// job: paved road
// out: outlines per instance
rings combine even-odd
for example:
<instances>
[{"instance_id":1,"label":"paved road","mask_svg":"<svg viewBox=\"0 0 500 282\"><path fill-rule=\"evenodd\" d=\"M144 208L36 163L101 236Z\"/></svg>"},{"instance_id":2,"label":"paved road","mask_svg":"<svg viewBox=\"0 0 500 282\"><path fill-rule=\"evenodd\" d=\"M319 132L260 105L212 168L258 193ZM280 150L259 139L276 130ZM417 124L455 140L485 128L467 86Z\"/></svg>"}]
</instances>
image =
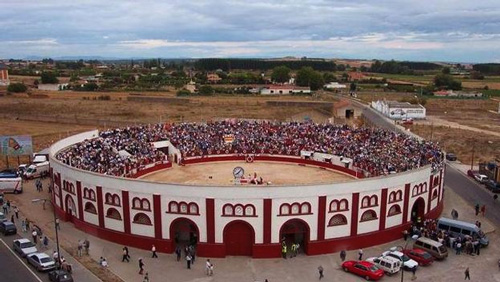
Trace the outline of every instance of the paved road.
<instances>
[{"instance_id":1,"label":"paved road","mask_svg":"<svg viewBox=\"0 0 500 282\"><path fill-rule=\"evenodd\" d=\"M482 185L478 183L458 170L447 164L445 178L445 185L451 189L466 201L473 205L477 203L481 205L486 204L486 218L497 226L500 226L500 203L495 203L493 199L493 194ZM474 212L473 206L470 212Z\"/></svg>"},{"instance_id":2,"label":"paved road","mask_svg":"<svg viewBox=\"0 0 500 282\"><path fill-rule=\"evenodd\" d=\"M13 236L7 237L2 236L0 243L0 263L2 271L1 270L0 279L2 281L14 281L33 282L37 282L48 281L48 274L43 274L35 273L34 269L26 265L26 260L22 259L16 254L10 251L10 245L13 239L15 239Z\"/></svg>"}]
</instances>

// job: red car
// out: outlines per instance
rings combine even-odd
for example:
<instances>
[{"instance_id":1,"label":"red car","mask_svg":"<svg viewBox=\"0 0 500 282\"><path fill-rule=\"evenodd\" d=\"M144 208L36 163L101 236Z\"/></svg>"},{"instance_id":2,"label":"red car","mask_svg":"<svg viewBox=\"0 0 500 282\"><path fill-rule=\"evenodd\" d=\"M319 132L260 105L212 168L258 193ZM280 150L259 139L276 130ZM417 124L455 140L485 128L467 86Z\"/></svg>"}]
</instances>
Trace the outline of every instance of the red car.
<instances>
[{"instance_id":1,"label":"red car","mask_svg":"<svg viewBox=\"0 0 500 282\"><path fill-rule=\"evenodd\" d=\"M417 261L420 266L430 265L434 261L434 257L427 252L423 250L415 248L413 249L409 249L403 250L403 253L412 259L416 261Z\"/></svg>"},{"instance_id":2,"label":"red car","mask_svg":"<svg viewBox=\"0 0 500 282\"><path fill-rule=\"evenodd\" d=\"M372 280L376 281L380 279L384 276L384 271L375 266L374 264L366 261L346 261L342 264L342 268L347 272L350 272L363 277L367 280Z\"/></svg>"},{"instance_id":3,"label":"red car","mask_svg":"<svg viewBox=\"0 0 500 282\"><path fill-rule=\"evenodd\" d=\"M468 170L467 173L467 175L473 178L476 177L474 176L480 173L477 171L472 170Z\"/></svg>"}]
</instances>

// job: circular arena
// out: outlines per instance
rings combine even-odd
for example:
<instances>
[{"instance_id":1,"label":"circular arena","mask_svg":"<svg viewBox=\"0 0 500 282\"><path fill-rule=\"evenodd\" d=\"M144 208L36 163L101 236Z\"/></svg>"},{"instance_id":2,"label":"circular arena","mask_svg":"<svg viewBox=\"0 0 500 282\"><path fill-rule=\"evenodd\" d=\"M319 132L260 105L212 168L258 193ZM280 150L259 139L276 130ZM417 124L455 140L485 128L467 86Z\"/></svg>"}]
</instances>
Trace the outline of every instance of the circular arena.
<instances>
[{"instance_id":1,"label":"circular arena","mask_svg":"<svg viewBox=\"0 0 500 282\"><path fill-rule=\"evenodd\" d=\"M255 258L280 257L282 244L300 243L300 251L308 255L323 254L375 245L398 239L411 223L438 217L443 207L443 154L436 145L400 134L383 130L307 123L284 123L233 121L203 124L161 124L102 131L95 130L68 137L53 144L50 149L50 170L54 186L53 201L59 217L89 234L121 244L150 250L153 243L160 252L172 253L177 246L195 245L198 255L206 257L222 257L230 255L251 256Z\"/></svg>"}]
</instances>

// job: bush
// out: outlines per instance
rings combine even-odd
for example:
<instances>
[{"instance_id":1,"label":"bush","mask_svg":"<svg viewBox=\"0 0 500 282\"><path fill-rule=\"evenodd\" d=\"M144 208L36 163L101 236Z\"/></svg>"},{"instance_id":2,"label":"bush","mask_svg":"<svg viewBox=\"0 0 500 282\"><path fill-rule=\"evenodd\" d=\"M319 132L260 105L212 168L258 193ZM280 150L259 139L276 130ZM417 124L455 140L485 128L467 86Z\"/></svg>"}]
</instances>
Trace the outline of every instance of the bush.
<instances>
[{"instance_id":1,"label":"bush","mask_svg":"<svg viewBox=\"0 0 500 282\"><path fill-rule=\"evenodd\" d=\"M9 85L7 89L9 91L7 92L18 93L22 93L27 91L27 86L22 83L13 83Z\"/></svg>"},{"instance_id":2,"label":"bush","mask_svg":"<svg viewBox=\"0 0 500 282\"><path fill-rule=\"evenodd\" d=\"M191 94L189 90L185 89L182 89L178 90L176 95L179 96L189 96Z\"/></svg>"}]
</instances>

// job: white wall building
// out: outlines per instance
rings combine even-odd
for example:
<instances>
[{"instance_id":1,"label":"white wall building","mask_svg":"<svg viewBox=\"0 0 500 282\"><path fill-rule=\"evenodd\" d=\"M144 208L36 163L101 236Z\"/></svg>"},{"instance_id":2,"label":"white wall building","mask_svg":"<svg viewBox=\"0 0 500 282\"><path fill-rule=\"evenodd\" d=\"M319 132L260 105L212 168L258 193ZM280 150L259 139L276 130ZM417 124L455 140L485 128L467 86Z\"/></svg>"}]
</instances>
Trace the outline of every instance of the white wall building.
<instances>
[{"instance_id":1,"label":"white wall building","mask_svg":"<svg viewBox=\"0 0 500 282\"><path fill-rule=\"evenodd\" d=\"M426 119L426 108L419 104L417 105L406 102L388 101L384 101L378 100L380 101L372 101L371 106L376 110L386 116L392 119L398 120L407 119Z\"/></svg>"},{"instance_id":2,"label":"white wall building","mask_svg":"<svg viewBox=\"0 0 500 282\"><path fill-rule=\"evenodd\" d=\"M260 90L260 94L265 95L279 95L298 94L307 94L311 93L311 91L310 87L301 87L290 85L271 85L269 86L264 87Z\"/></svg>"}]
</instances>

